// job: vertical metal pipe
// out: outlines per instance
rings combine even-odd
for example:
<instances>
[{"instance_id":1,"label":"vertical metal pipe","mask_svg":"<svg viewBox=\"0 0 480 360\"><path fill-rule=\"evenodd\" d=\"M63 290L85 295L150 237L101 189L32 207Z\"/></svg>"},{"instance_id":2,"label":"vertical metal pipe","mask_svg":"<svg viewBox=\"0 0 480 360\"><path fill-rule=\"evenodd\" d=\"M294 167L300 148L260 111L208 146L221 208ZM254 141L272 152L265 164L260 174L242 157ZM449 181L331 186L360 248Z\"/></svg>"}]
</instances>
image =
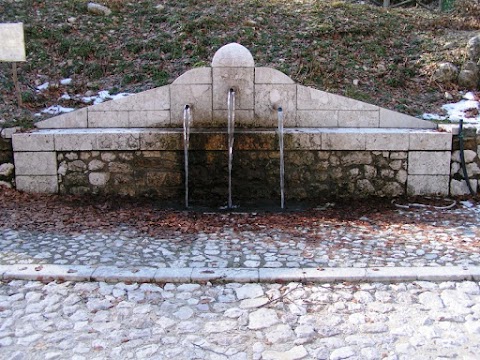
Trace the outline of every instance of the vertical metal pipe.
<instances>
[{"instance_id":1,"label":"vertical metal pipe","mask_svg":"<svg viewBox=\"0 0 480 360\"><path fill-rule=\"evenodd\" d=\"M190 127L192 122L192 118L191 109L189 105L185 105L184 111L183 122L183 129L184 151L184 158L185 180L185 207L188 208L189 206L189 156L188 151L189 153L189 147Z\"/></svg>"},{"instance_id":2,"label":"vertical metal pipe","mask_svg":"<svg viewBox=\"0 0 480 360\"><path fill-rule=\"evenodd\" d=\"M232 195L232 168L233 156L234 136L235 114L235 91L231 88L228 93L227 103L228 113L227 117L228 122L227 127L228 125L228 208L233 208Z\"/></svg>"},{"instance_id":3,"label":"vertical metal pipe","mask_svg":"<svg viewBox=\"0 0 480 360\"><path fill-rule=\"evenodd\" d=\"M281 209L284 209L285 205L284 184L284 128L284 119L283 110L280 106L278 109L278 136L279 140L280 162L280 183L281 205Z\"/></svg>"}]
</instances>

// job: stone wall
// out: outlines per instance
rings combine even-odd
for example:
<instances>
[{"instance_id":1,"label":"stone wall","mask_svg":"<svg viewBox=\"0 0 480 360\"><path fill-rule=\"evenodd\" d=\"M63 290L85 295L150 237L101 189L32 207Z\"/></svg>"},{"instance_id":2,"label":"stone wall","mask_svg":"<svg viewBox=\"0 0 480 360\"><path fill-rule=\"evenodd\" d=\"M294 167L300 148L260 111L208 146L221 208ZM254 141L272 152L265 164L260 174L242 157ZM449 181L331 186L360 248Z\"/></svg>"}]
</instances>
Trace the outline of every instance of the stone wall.
<instances>
[{"instance_id":1,"label":"stone wall","mask_svg":"<svg viewBox=\"0 0 480 360\"><path fill-rule=\"evenodd\" d=\"M15 178L14 164L13 157L12 142L11 138L7 139L0 136L0 186L13 187Z\"/></svg>"},{"instance_id":2,"label":"stone wall","mask_svg":"<svg viewBox=\"0 0 480 360\"><path fill-rule=\"evenodd\" d=\"M368 151L286 151L285 156L285 180L287 200L307 201L322 198L381 196L397 196L406 194L408 152ZM60 192L74 194L92 193L101 194L117 194L129 196L144 196L167 200L176 200L180 206L184 195L184 167L182 151L82 151L78 152L61 152L57 154ZM272 201L280 197L279 180L279 151L240 151L234 155L232 184L234 201L238 203L254 203L258 201ZM192 204L213 205L220 206L225 204L228 192L227 152L223 151L191 151L189 158L190 196Z\"/></svg>"},{"instance_id":3,"label":"stone wall","mask_svg":"<svg viewBox=\"0 0 480 360\"><path fill-rule=\"evenodd\" d=\"M479 193L480 169L480 133L478 127L466 127L464 130L464 155L466 164L467 174L470 180L470 184L475 193ZM450 189L451 195L465 195L470 193L466 183L461 165L460 156L460 140L458 136L454 136L452 146L451 178Z\"/></svg>"}]
</instances>

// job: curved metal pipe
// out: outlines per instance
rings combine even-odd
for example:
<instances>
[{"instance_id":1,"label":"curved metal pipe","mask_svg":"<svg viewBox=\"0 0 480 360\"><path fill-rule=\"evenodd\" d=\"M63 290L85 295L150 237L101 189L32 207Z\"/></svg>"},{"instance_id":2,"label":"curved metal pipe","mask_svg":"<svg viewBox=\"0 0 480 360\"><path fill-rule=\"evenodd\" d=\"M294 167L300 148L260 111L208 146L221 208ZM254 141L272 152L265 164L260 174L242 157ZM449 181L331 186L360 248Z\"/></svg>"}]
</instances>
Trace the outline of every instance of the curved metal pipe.
<instances>
[{"instance_id":1,"label":"curved metal pipe","mask_svg":"<svg viewBox=\"0 0 480 360\"><path fill-rule=\"evenodd\" d=\"M476 195L474 191L471 186L468 174L467 172L465 159L464 152L464 144L463 123L463 119L460 119L459 126L459 133L458 138L459 136L460 155L461 167L462 167L463 175L470 193L472 196Z\"/></svg>"}]
</instances>

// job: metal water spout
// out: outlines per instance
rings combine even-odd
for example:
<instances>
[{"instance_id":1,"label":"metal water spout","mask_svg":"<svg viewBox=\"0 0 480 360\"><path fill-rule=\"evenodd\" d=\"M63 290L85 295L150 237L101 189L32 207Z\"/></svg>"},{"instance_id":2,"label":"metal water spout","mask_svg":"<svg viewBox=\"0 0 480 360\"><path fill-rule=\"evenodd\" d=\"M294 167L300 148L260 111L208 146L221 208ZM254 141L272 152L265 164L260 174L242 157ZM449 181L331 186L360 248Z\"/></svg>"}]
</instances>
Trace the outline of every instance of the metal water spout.
<instances>
[{"instance_id":1,"label":"metal water spout","mask_svg":"<svg viewBox=\"0 0 480 360\"><path fill-rule=\"evenodd\" d=\"M189 146L190 130L193 120L191 108L189 105L185 105L184 109L183 124L183 129L184 151L184 169L185 175L185 207L188 208L189 206L189 150Z\"/></svg>"},{"instance_id":2,"label":"metal water spout","mask_svg":"<svg viewBox=\"0 0 480 360\"><path fill-rule=\"evenodd\" d=\"M278 109L278 136L279 140L280 162L280 185L281 205L281 209L284 209L285 205L284 184L284 172L285 174L284 165L284 119L283 110L280 106Z\"/></svg>"},{"instance_id":3,"label":"metal water spout","mask_svg":"<svg viewBox=\"0 0 480 360\"><path fill-rule=\"evenodd\" d=\"M232 170L233 154L234 138L235 116L235 91L231 88L228 93L227 103L228 113L227 115L228 119L228 125L227 123L228 129L228 208L233 208L232 197Z\"/></svg>"}]
</instances>

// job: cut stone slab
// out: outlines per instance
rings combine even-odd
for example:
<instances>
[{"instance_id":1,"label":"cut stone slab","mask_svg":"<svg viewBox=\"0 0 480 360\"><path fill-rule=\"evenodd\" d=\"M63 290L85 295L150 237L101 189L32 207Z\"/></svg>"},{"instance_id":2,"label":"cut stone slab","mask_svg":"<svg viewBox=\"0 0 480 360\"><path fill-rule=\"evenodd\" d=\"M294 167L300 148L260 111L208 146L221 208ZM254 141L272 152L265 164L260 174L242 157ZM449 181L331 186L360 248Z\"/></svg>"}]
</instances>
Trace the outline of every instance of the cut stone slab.
<instances>
[{"instance_id":1,"label":"cut stone slab","mask_svg":"<svg viewBox=\"0 0 480 360\"><path fill-rule=\"evenodd\" d=\"M129 126L129 115L128 111L121 111L110 110L106 111L90 111L88 115L88 128L125 128Z\"/></svg>"},{"instance_id":2,"label":"cut stone slab","mask_svg":"<svg viewBox=\"0 0 480 360\"><path fill-rule=\"evenodd\" d=\"M246 67L240 68L219 67L217 68L213 68L213 110L228 110L228 100L227 102L228 93L232 88L235 92L235 108L245 110L254 110L254 97L255 93L254 88L254 69Z\"/></svg>"},{"instance_id":3,"label":"cut stone slab","mask_svg":"<svg viewBox=\"0 0 480 360\"><path fill-rule=\"evenodd\" d=\"M92 281L117 282L151 282L154 280L156 269L143 267L139 268L130 268L132 269L119 268L112 266L100 266L95 269L91 276Z\"/></svg>"},{"instance_id":4,"label":"cut stone slab","mask_svg":"<svg viewBox=\"0 0 480 360\"><path fill-rule=\"evenodd\" d=\"M72 128L86 128L88 125L88 112L87 108L84 108L67 113L57 116L35 123L35 127L42 129L49 129Z\"/></svg>"},{"instance_id":5,"label":"cut stone slab","mask_svg":"<svg viewBox=\"0 0 480 360\"><path fill-rule=\"evenodd\" d=\"M142 92L114 100L110 100L99 104L88 107L89 118L91 112L104 111L137 111L146 110L150 111L159 110L170 110L170 90L168 85Z\"/></svg>"},{"instance_id":6,"label":"cut stone slab","mask_svg":"<svg viewBox=\"0 0 480 360\"><path fill-rule=\"evenodd\" d=\"M318 90L297 84L297 110L346 110L350 111L354 110L373 111L378 111L379 109L377 106L369 104L363 102L337 95Z\"/></svg>"},{"instance_id":7,"label":"cut stone slab","mask_svg":"<svg viewBox=\"0 0 480 360\"><path fill-rule=\"evenodd\" d=\"M51 152L14 152L15 169L16 175L57 175L57 164L56 155L53 151Z\"/></svg>"},{"instance_id":8,"label":"cut stone slab","mask_svg":"<svg viewBox=\"0 0 480 360\"><path fill-rule=\"evenodd\" d=\"M235 68L244 67L254 67L254 61L253 57L248 49L241 45L237 43L231 43L222 47L217 51L213 57L211 66L212 65L213 68L218 67L231 67Z\"/></svg>"},{"instance_id":9,"label":"cut stone slab","mask_svg":"<svg viewBox=\"0 0 480 360\"><path fill-rule=\"evenodd\" d=\"M36 151L54 151L54 138L53 134L26 133L17 133L12 135L12 145L14 151Z\"/></svg>"},{"instance_id":10,"label":"cut stone slab","mask_svg":"<svg viewBox=\"0 0 480 360\"><path fill-rule=\"evenodd\" d=\"M202 84L207 85L212 85L212 69L208 67L202 67L200 68L196 68L188 71L181 75L173 81L172 85L198 85Z\"/></svg>"},{"instance_id":11,"label":"cut stone slab","mask_svg":"<svg viewBox=\"0 0 480 360\"><path fill-rule=\"evenodd\" d=\"M338 111L334 110L297 110L297 117L296 126L302 128L302 127L313 128L333 128L338 127Z\"/></svg>"},{"instance_id":12,"label":"cut stone slab","mask_svg":"<svg viewBox=\"0 0 480 360\"><path fill-rule=\"evenodd\" d=\"M16 175L15 181L17 190L29 193L58 193L58 179L56 175L52 176L26 176Z\"/></svg>"},{"instance_id":13,"label":"cut stone slab","mask_svg":"<svg viewBox=\"0 0 480 360\"><path fill-rule=\"evenodd\" d=\"M436 129L437 125L430 121L418 119L414 117L386 109L380 108L380 128L415 128Z\"/></svg>"},{"instance_id":14,"label":"cut stone slab","mask_svg":"<svg viewBox=\"0 0 480 360\"><path fill-rule=\"evenodd\" d=\"M410 151L408 158L408 171L409 175L449 175L450 171L451 153L446 151L438 152L414 151Z\"/></svg>"},{"instance_id":15,"label":"cut stone slab","mask_svg":"<svg viewBox=\"0 0 480 360\"><path fill-rule=\"evenodd\" d=\"M255 67L255 84L295 84L295 82L289 77L283 73L275 69L264 67Z\"/></svg>"},{"instance_id":16,"label":"cut stone slab","mask_svg":"<svg viewBox=\"0 0 480 360\"><path fill-rule=\"evenodd\" d=\"M408 175L407 182L407 194L412 196L421 195L438 195L447 196L449 191L449 183L450 179L449 175Z\"/></svg>"},{"instance_id":17,"label":"cut stone slab","mask_svg":"<svg viewBox=\"0 0 480 360\"><path fill-rule=\"evenodd\" d=\"M270 85L260 84L255 86L255 110L256 124L261 127L265 127L274 128L278 126L278 109L282 107L284 123L284 127L295 127L296 123L296 85Z\"/></svg>"},{"instance_id":18,"label":"cut stone slab","mask_svg":"<svg viewBox=\"0 0 480 360\"><path fill-rule=\"evenodd\" d=\"M379 128L379 110L374 110L362 111L364 110L350 111L342 110L338 112L338 126L348 128Z\"/></svg>"},{"instance_id":19,"label":"cut stone slab","mask_svg":"<svg viewBox=\"0 0 480 360\"><path fill-rule=\"evenodd\" d=\"M258 281L258 269L238 268L196 268L192 270L191 280L194 282L203 282L207 281L212 282L254 282Z\"/></svg>"},{"instance_id":20,"label":"cut stone slab","mask_svg":"<svg viewBox=\"0 0 480 360\"><path fill-rule=\"evenodd\" d=\"M171 84L171 125L180 127L183 126L184 110L186 105L190 106L193 119L193 123L192 126L211 126L212 116L212 85L194 84L183 84L175 85ZM227 98L226 92L224 102Z\"/></svg>"},{"instance_id":21,"label":"cut stone slab","mask_svg":"<svg viewBox=\"0 0 480 360\"><path fill-rule=\"evenodd\" d=\"M409 138L409 150L421 150L423 151L428 150L446 150L451 151L452 147L452 133L433 132L429 132L423 131L421 132L414 132L410 133Z\"/></svg>"},{"instance_id":22,"label":"cut stone slab","mask_svg":"<svg viewBox=\"0 0 480 360\"><path fill-rule=\"evenodd\" d=\"M180 283L187 283L191 282L193 268L161 268L156 270L155 274L153 279L155 283L167 283L171 282Z\"/></svg>"},{"instance_id":23,"label":"cut stone slab","mask_svg":"<svg viewBox=\"0 0 480 360\"><path fill-rule=\"evenodd\" d=\"M46 264L42 265L36 264L29 264L27 265L9 265L11 266L4 265L3 280L10 280L16 279L21 280L28 280L49 282L52 281L91 281L91 276L95 268L91 266L69 265L71 266L56 265Z\"/></svg>"}]
</instances>

